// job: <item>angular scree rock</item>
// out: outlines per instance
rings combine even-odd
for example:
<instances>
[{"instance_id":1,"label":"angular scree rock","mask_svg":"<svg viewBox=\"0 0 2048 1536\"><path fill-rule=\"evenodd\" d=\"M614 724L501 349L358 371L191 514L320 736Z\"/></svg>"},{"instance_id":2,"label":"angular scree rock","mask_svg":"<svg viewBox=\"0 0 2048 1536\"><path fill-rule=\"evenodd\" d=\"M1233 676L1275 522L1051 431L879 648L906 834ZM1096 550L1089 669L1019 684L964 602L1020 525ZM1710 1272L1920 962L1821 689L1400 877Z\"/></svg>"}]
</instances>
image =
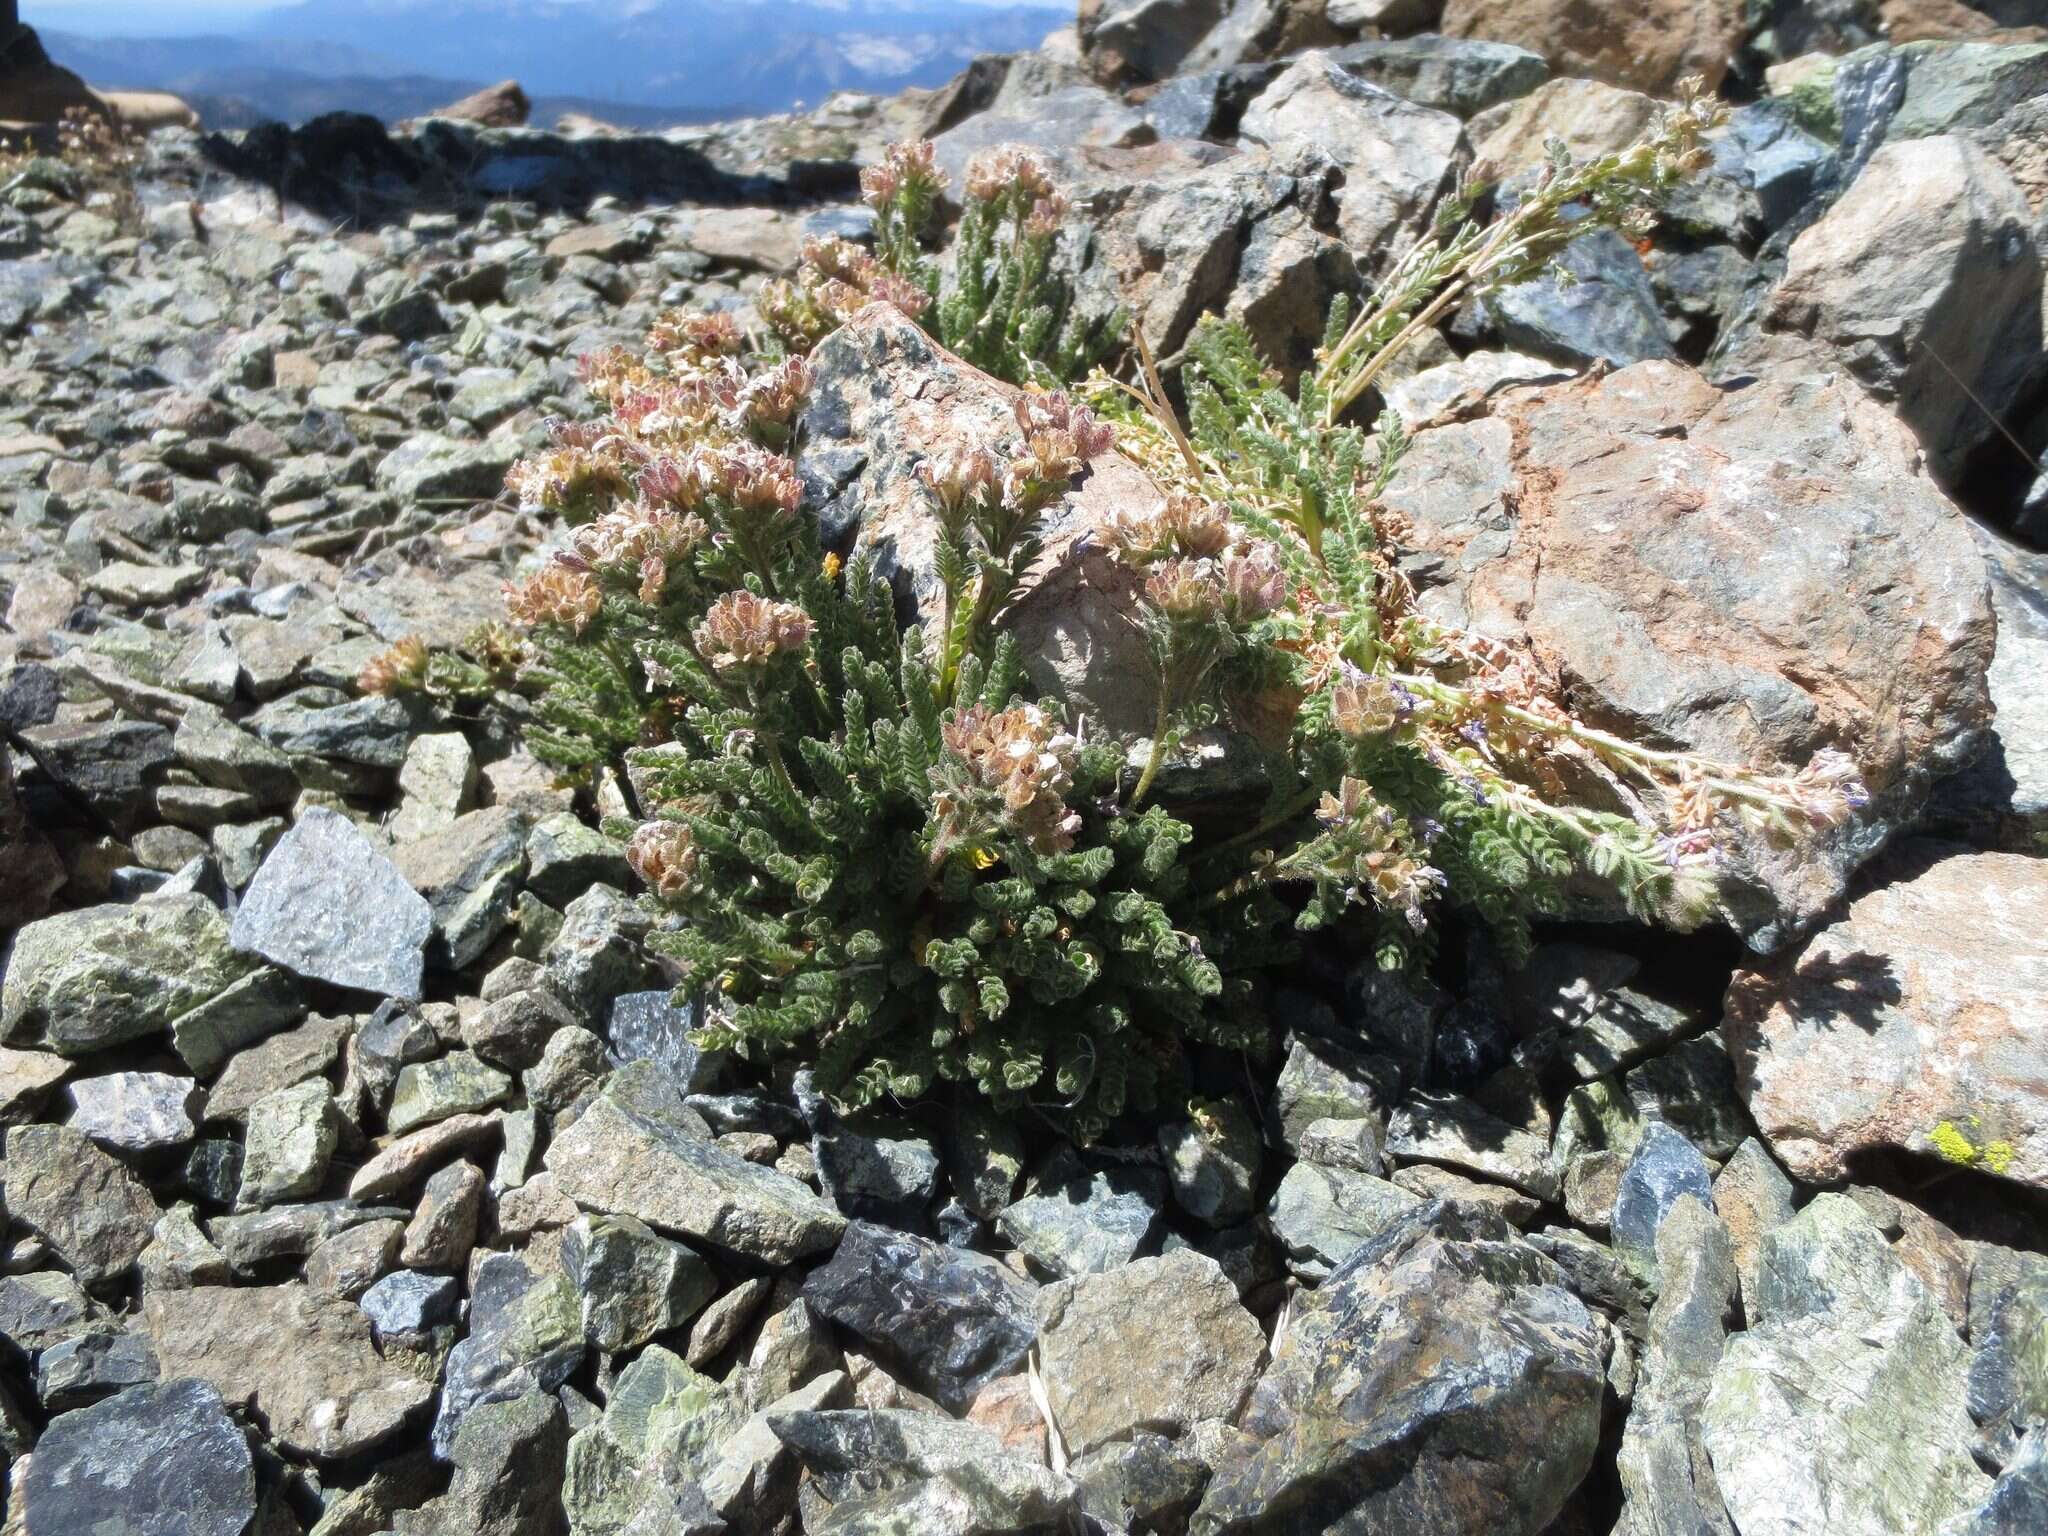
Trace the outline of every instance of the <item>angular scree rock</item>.
<instances>
[{"instance_id":1,"label":"angular scree rock","mask_svg":"<svg viewBox=\"0 0 2048 1536\"><path fill-rule=\"evenodd\" d=\"M265 859L235 915L230 937L236 950L260 955L300 976L409 1001L420 999L425 947L433 931L432 911L392 864L348 818L322 807L308 810Z\"/></svg>"},{"instance_id":2,"label":"angular scree rock","mask_svg":"<svg viewBox=\"0 0 2048 1536\"><path fill-rule=\"evenodd\" d=\"M849 1225L831 1261L813 1272L804 1282L804 1298L815 1312L861 1338L913 1386L954 1412L963 1411L986 1382L1018 1371L1037 1335L1032 1288L991 1257L862 1222Z\"/></svg>"},{"instance_id":3,"label":"angular scree rock","mask_svg":"<svg viewBox=\"0 0 2048 1536\"><path fill-rule=\"evenodd\" d=\"M1844 1177L1855 1154L1880 1147L1933 1153L2040 1189L2048 1184L2048 957L2040 938L2041 913L2048 910L2048 863L2019 855L1972 852L1949 843L1917 842L1903 846L1881 866L1888 882L1861 895L1799 952L1767 968L1736 973L1729 990L1724 1028L1743 1093L1762 1135L1795 1175L1816 1181Z\"/></svg>"},{"instance_id":4,"label":"angular scree rock","mask_svg":"<svg viewBox=\"0 0 2048 1536\"><path fill-rule=\"evenodd\" d=\"M1549 1524L1592 1464L1599 1437L1606 1357L1596 1320L1569 1290L1555 1262L1522 1240L1498 1213L1436 1201L1405 1216L1361 1248L1310 1297L1279 1343L1240 1424L1263 1443L1220 1468L1189 1528L1195 1536L1318 1530L1429 1531L1435 1536L1533 1536Z\"/></svg>"}]
</instances>

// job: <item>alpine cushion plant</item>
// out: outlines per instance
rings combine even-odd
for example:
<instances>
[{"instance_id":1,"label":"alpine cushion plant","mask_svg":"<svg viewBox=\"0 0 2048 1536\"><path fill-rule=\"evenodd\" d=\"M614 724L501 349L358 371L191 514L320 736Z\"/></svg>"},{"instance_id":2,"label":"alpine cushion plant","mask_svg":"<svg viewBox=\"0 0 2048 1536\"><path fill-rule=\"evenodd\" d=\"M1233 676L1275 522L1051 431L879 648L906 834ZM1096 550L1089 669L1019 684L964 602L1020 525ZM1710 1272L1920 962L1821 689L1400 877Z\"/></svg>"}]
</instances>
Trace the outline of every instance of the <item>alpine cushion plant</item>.
<instances>
[{"instance_id":1,"label":"alpine cushion plant","mask_svg":"<svg viewBox=\"0 0 2048 1536\"><path fill-rule=\"evenodd\" d=\"M639 358L615 352L585 366L606 420L558 428L553 449L513 472L521 499L573 523L566 546L510 597L529 639L533 750L572 772L620 766L641 799L639 819L615 827L666 923L650 939L712 1003L701 1042L749 1057L799 1053L843 1107L968 1080L1004 1108L1036 1107L1082 1139L1183 1085L1186 1043L1249 1048L1262 1037L1252 989L1285 949L1284 931L1361 915L1384 965L1421 963L1443 903L1477 910L1517 949L1575 876L1609 880L1641 915L1686 924L1706 911L1716 830L1741 816L1786 833L1847 815L1859 790L1842 761L1776 777L1639 747L1576 722L1532 660L1422 621L1395 569L1399 527L1379 503L1404 444L1390 416L1371 434L1348 419L1388 357L1455 296L1526 276L1578 229L1620 222L1693 165L1708 110L1691 98L1644 147L1579 168L1559 162L1538 190L1488 226L1465 223L1466 204L1397 267L1373 309L1334 317L1321 365L1285 394L1239 328L1206 322L1191 347L1184 428L1147 357L1134 389L1095 375L1084 396L1027 388L1005 439L948 444L914 470L933 528L939 600L929 626L899 627L893 591L866 560L826 551L794 462L815 341L868 302L892 302L992 372L1049 385L1080 369L1101 339L1074 324L1049 258L1067 208L1035 160L1003 150L972 167L948 287L923 241L943 191L928 146L898 149L868 177L876 246L814 248L798 278L761 301L773 338L751 341L728 316L666 316ZM1138 612L1158 681L1158 725L1135 773L1128 743L1089 732L1029 689L1005 621L1040 551L1043 525L1088 465L1113 450L1138 461L1167 494L1119 514L1104 534L1143 592ZM1205 838L1150 796L1189 728L1220 720L1264 750L1271 797L1253 826Z\"/></svg>"},{"instance_id":2,"label":"alpine cushion plant","mask_svg":"<svg viewBox=\"0 0 2048 1536\"><path fill-rule=\"evenodd\" d=\"M876 215L873 253L841 238L808 241L796 279L768 285L758 308L785 348L804 353L870 301L890 302L923 325L941 344L983 371L1012 383L1051 386L1077 378L1115 346L1124 321L1120 313L1087 318L1075 306L1073 288L1054 260L1061 231L1071 223L1072 209L1036 156L1011 146L978 156L966 172L962 211L950 250L950 271L926 251L926 242L947 188L930 143L898 145L862 174L864 196Z\"/></svg>"}]
</instances>

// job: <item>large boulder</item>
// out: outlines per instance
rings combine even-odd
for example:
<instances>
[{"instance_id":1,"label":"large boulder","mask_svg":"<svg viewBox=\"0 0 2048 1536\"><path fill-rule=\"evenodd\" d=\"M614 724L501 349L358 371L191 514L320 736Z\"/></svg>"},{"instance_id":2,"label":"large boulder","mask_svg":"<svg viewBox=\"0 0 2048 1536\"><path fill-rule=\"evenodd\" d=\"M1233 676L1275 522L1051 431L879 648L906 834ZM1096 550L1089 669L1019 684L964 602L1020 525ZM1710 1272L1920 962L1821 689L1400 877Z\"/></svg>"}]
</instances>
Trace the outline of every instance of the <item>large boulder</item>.
<instances>
[{"instance_id":1,"label":"large boulder","mask_svg":"<svg viewBox=\"0 0 2048 1536\"><path fill-rule=\"evenodd\" d=\"M1677 363L1646 362L1604 377L1504 392L1486 419L1420 432L1386 499L1413 527L1406 568L1428 616L1527 648L1555 667L1581 717L1637 740L1755 766L1794 768L1824 745L1848 751L1863 772L1871 800L1848 824L1798 852L1730 838L1728 915L1758 948L1779 944L1838 897L1850 872L1916 813L1933 781L1972 756L1991 717L1985 678L1994 638L1984 567L1963 518L1929 479L1909 431L1834 375L1774 374L1722 389Z\"/></svg>"},{"instance_id":2,"label":"large boulder","mask_svg":"<svg viewBox=\"0 0 2048 1536\"><path fill-rule=\"evenodd\" d=\"M185 1379L133 1386L103 1401L53 1418L26 1465L18 1514L27 1536L70 1536L86 1532L161 1532L168 1536L241 1536L255 1517L256 1489L253 1461L244 1432L229 1418L218 1392L199 1380Z\"/></svg>"},{"instance_id":3,"label":"large boulder","mask_svg":"<svg viewBox=\"0 0 2048 1536\"><path fill-rule=\"evenodd\" d=\"M2024 856L1918 841L1902 848L1880 869L1884 882L1862 894L1799 952L1771 966L1737 973L1729 989L1724 1030L1742 1089L1762 1135L1795 1175L1816 1181L1840 1178L1859 1152L1890 1148L1940 1155L2034 1187L2048 1189L2048 956L2040 941L2041 914L2048 911L2048 863Z\"/></svg>"},{"instance_id":4,"label":"large boulder","mask_svg":"<svg viewBox=\"0 0 2048 1536\"><path fill-rule=\"evenodd\" d=\"M850 1225L830 1262L813 1271L804 1282L804 1300L816 1314L848 1331L913 1386L949 1408L964 1408L982 1387L1017 1370L1037 1338L1033 1288L991 1257L864 1222Z\"/></svg>"},{"instance_id":5,"label":"large boulder","mask_svg":"<svg viewBox=\"0 0 2048 1536\"><path fill-rule=\"evenodd\" d=\"M1886 139L1838 201L1790 244L1784 275L1763 305L1763 338L1725 358L1721 372L1810 370L1829 363L1846 369L1913 428L1939 475L1954 484L1970 451L1985 441L2042 370L2043 270L2031 209L2010 175L1993 157L1962 136Z\"/></svg>"},{"instance_id":6,"label":"large boulder","mask_svg":"<svg viewBox=\"0 0 2048 1536\"><path fill-rule=\"evenodd\" d=\"M235 915L231 935L235 949L268 959L300 976L409 1001L420 999L425 947L433 926L433 912L379 848L347 817L322 807L307 810L265 859Z\"/></svg>"},{"instance_id":7,"label":"large boulder","mask_svg":"<svg viewBox=\"0 0 2048 1536\"><path fill-rule=\"evenodd\" d=\"M144 1183L126 1165L94 1144L85 1134L69 1127L37 1124L19 1127L9 1132L4 1170L4 1209L17 1221L38 1234L87 1287L103 1285L124 1276L151 1240L160 1209Z\"/></svg>"},{"instance_id":8,"label":"large boulder","mask_svg":"<svg viewBox=\"0 0 2048 1536\"><path fill-rule=\"evenodd\" d=\"M1798 1536L1823 1531L1851 1536L1899 1536L1928 1531L1975 1506L1991 1485L1970 1454L1976 1436L1965 1409L1968 1351L1930 1292L1889 1247L1872 1218L1847 1196L1824 1194L1762 1242L1755 1285L1743 1288L1750 1329L1729 1339L1714 1368L1699 1430L1728 1513L1741 1536Z\"/></svg>"},{"instance_id":9,"label":"large boulder","mask_svg":"<svg viewBox=\"0 0 2048 1536\"><path fill-rule=\"evenodd\" d=\"M1659 1295L1649 1314L1636 1388L1618 1457L1625 1501L1616 1536L1676 1536L1680 1532L1709 1536L1733 1536L1699 1429L1699 1419L1714 1369L1723 1353L1740 1286L1733 1240L1727 1226L1696 1196L1681 1196L1656 1237Z\"/></svg>"},{"instance_id":10,"label":"large boulder","mask_svg":"<svg viewBox=\"0 0 2048 1536\"><path fill-rule=\"evenodd\" d=\"M17 928L44 916L50 901L67 879L61 858L29 817L16 791L11 751L0 751L0 930Z\"/></svg>"},{"instance_id":11,"label":"large boulder","mask_svg":"<svg viewBox=\"0 0 2048 1536\"><path fill-rule=\"evenodd\" d=\"M1239 128L1243 138L1277 150L1291 143L1323 147L1341 171L1341 182L1334 194L1337 230L1361 267L1384 271L1426 230L1437 201L1452 190L1466 149L1461 124L1452 114L1419 106L1348 71L1337 54L1313 51L1292 63L1251 102Z\"/></svg>"},{"instance_id":12,"label":"large boulder","mask_svg":"<svg viewBox=\"0 0 2048 1536\"><path fill-rule=\"evenodd\" d=\"M200 894L156 896L130 905L108 904L62 913L28 924L15 935L0 984L0 1038L74 1057L159 1033L211 1002L258 967L230 947L230 926L220 910Z\"/></svg>"},{"instance_id":13,"label":"large boulder","mask_svg":"<svg viewBox=\"0 0 2048 1536\"><path fill-rule=\"evenodd\" d=\"M1039 1350L1052 1414L1070 1454L1077 1456L1147 1428L1182 1432L1203 1419L1233 1420L1245 1401L1263 1356L1265 1340L1256 1322L1239 1302L1237 1290L1214 1260L1188 1249L1156 1258L1139 1259L1118 1269L1049 1285L1038 1297Z\"/></svg>"},{"instance_id":14,"label":"large boulder","mask_svg":"<svg viewBox=\"0 0 2048 1536\"><path fill-rule=\"evenodd\" d=\"M760 1263L780 1265L834 1246L846 1226L843 1216L804 1185L784 1172L752 1163L711 1142L686 1134L676 1122L618 1095L595 1098L571 1126L553 1138L544 1159L562 1193L587 1210L635 1218L660 1231L700 1240Z\"/></svg>"},{"instance_id":15,"label":"large boulder","mask_svg":"<svg viewBox=\"0 0 2048 1536\"><path fill-rule=\"evenodd\" d=\"M1710 90L1720 83L1744 38L1745 9L1742 0L1649 0L1619 8L1594 0L1446 0L1440 27L1445 34L1519 45L1543 56L1559 74L1585 77L1668 96L1683 77L1699 75Z\"/></svg>"},{"instance_id":16,"label":"large boulder","mask_svg":"<svg viewBox=\"0 0 2048 1536\"><path fill-rule=\"evenodd\" d=\"M1606 1352L1596 1320L1568 1289L1555 1262L1519 1238L1501 1215L1477 1208L1438 1201L1406 1215L1361 1248L1300 1307L1254 1392L1241 1424L1261 1443L1220 1466L1189 1529L1200 1536L1320 1531L1352 1535L1531 1536L1547 1527L1591 1466L1599 1436Z\"/></svg>"}]
</instances>

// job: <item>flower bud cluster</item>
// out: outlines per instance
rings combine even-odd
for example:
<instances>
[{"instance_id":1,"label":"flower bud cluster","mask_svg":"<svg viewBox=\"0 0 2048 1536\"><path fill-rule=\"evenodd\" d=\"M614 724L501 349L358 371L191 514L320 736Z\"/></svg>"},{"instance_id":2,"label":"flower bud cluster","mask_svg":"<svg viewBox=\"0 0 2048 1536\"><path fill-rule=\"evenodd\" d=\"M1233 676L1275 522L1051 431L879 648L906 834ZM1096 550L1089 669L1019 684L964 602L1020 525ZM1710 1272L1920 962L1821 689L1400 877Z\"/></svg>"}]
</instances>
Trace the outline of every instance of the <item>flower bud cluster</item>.
<instances>
[{"instance_id":1,"label":"flower bud cluster","mask_svg":"<svg viewBox=\"0 0 2048 1536\"><path fill-rule=\"evenodd\" d=\"M369 694L392 695L420 690L426 685L430 660L429 650L421 636L411 635L402 638L364 664L358 675L357 684L360 691Z\"/></svg>"},{"instance_id":2,"label":"flower bud cluster","mask_svg":"<svg viewBox=\"0 0 2048 1536\"><path fill-rule=\"evenodd\" d=\"M972 160L966 170L965 184L967 195L978 202L1019 204L1028 209L1061 197L1044 162L1029 150L1017 145L1003 145L983 151Z\"/></svg>"},{"instance_id":3,"label":"flower bud cluster","mask_svg":"<svg viewBox=\"0 0 2048 1536\"><path fill-rule=\"evenodd\" d=\"M1080 816L1065 803L1080 745L1074 737L1058 729L1056 722L1035 705L1023 705L996 712L978 704L947 721L941 730L946 751L964 772L967 787L996 797L1006 829L1040 855L1068 851L1081 827ZM942 768L934 770L935 808L943 818L957 822L971 815L971 807Z\"/></svg>"},{"instance_id":4,"label":"flower bud cluster","mask_svg":"<svg viewBox=\"0 0 2048 1536\"><path fill-rule=\"evenodd\" d=\"M573 522L589 518L630 491L645 451L606 422L576 423L550 422L550 451L514 464L505 481L523 510L553 512Z\"/></svg>"},{"instance_id":5,"label":"flower bud cluster","mask_svg":"<svg viewBox=\"0 0 2048 1536\"><path fill-rule=\"evenodd\" d=\"M884 211L901 200L936 199L947 187L947 177L936 165L936 146L928 140L891 144L880 163L863 169L860 178L863 202L878 212Z\"/></svg>"},{"instance_id":6,"label":"flower bud cluster","mask_svg":"<svg viewBox=\"0 0 2048 1536\"><path fill-rule=\"evenodd\" d=\"M643 823L628 841L626 856L629 867L661 899L675 901L686 895L697 877L700 856L690 829L685 823L665 820Z\"/></svg>"},{"instance_id":7,"label":"flower bud cluster","mask_svg":"<svg viewBox=\"0 0 2048 1536\"><path fill-rule=\"evenodd\" d=\"M1379 674L1368 675L1348 666L1331 688L1331 713L1333 722L1341 734L1354 740L1369 741L1388 737L1413 717L1419 700L1406 689Z\"/></svg>"},{"instance_id":8,"label":"flower bud cluster","mask_svg":"<svg viewBox=\"0 0 2048 1536\"><path fill-rule=\"evenodd\" d=\"M668 310L657 318L648 335L649 349L667 359L671 369L705 368L719 360L736 358L745 346L745 337L735 317L726 312Z\"/></svg>"},{"instance_id":9,"label":"flower bud cluster","mask_svg":"<svg viewBox=\"0 0 2048 1536\"><path fill-rule=\"evenodd\" d=\"M777 658L803 650L812 632L812 618L799 605L763 598L748 590L734 590L719 596L693 634L698 653L720 674L757 675Z\"/></svg>"}]
</instances>

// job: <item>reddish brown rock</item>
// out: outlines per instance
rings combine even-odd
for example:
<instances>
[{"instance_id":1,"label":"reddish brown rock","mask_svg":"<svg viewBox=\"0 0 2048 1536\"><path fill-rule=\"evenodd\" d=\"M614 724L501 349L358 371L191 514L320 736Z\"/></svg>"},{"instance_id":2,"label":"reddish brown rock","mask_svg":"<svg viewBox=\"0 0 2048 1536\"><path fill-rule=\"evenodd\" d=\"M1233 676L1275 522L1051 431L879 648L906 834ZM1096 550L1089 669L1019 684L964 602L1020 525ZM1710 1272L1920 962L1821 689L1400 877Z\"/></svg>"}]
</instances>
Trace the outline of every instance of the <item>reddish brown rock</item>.
<instances>
[{"instance_id":1,"label":"reddish brown rock","mask_svg":"<svg viewBox=\"0 0 2048 1536\"><path fill-rule=\"evenodd\" d=\"M519 127L527 123L531 109L530 99L516 80L508 79L469 95L454 103L434 109L425 116L474 122L490 127Z\"/></svg>"},{"instance_id":2,"label":"reddish brown rock","mask_svg":"<svg viewBox=\"0 0 2048 1536\"><path fill-rule=\"evenodd\" d=\"M1701 75L1710 91L1720 83L1744 37L1744 0L1640 0L1625 6L1602 0L1447 0L1440 27L1445 35L1516 44L1544 56L1558 75L1587 77L1667 96L1688 75Z\"/></svg>"},{"instance_id":3,"label":"reddish brown rock","mask_svg":"<svg viewBox=\"0 0 2048 1536\"><path fill-rule=\"evenodd\" d=\"M1758 1129L1793 1174L1816 1181L1842 1177L1856 1154L1873 1149L1902 1149L1940 1156L2036 1187L2048 1187L2048 952L2041 943L2042 914L2048 913L2048 862L2012 854L1971 852L1955 846L1921 841L1898 851L1880 870L1885 882L1857 897L1842 917L1814 937L1799 953L1767 968L1738 973L1728 992L1723 1032Z\"/></svg>"},{"instance_id":4,"label":"reddish brown rock","mask_svg":"<svg viewBox=\"0 0 2048 1536\"><path fill-rule=\"evenodd\" d=\"M1644 362L1609 376L1506 392L1488 419L1419 433L1387 500L1414 525L1407 568L1429 615L1531 649L1555 671L1584 718L1633 739L1762 767L1796 767L1827 745L1849 752L1864 773L1872 802L1856 820L1796 856L1749 840L1731 848L1732 916L1759 946L1780 942L1836 900L1848 875L1917 810L1931 781L1973 753L1991 716L1985 677L1994 639L1985 568L1962 516L1929 479L1911 433L1848 382L1832 375L1768 377L1721 389L1677 363Z\"/></svg>"}]
</instances>

